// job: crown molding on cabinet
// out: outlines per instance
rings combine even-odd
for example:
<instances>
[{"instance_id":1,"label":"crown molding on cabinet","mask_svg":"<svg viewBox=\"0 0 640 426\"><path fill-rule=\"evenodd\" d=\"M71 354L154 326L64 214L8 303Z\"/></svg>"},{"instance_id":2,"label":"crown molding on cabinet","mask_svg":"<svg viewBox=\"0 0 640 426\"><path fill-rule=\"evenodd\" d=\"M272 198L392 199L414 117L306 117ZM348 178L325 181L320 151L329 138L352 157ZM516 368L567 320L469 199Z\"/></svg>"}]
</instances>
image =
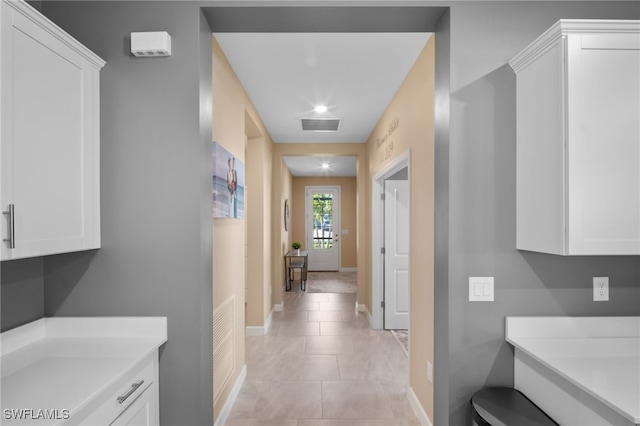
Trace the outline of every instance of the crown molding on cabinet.
<instances>
[{"instance_id":1,"label":"crown molding on cabinet","mask_svg":"<svg viewBox=\"0 0 640 426\"><path fill-rule=\"evenodd\" d=\"M92 52L66 32L39 12L38 12L30 5L24 1L8 0L1 0L6 4L36 24L48 33L72 49L86 59L94 66L99 69L103 68L106 63L102 58Z\"/></svg>"},{"instance_id":2,"label":"crown molding on cabinet","mask_svg":"<svg viewBox=\"0 0 640 426\"><path fill-rule=\"evenodd\" d=\"M558 44L565 35L573 34L627 33L637 35L640 30L640 21L636 20L582 20L564 19L557 22L513 58L509 63L512 69L517 73ZM636 36L635 42L639 42Z\"/></svg>"}]
</instances>

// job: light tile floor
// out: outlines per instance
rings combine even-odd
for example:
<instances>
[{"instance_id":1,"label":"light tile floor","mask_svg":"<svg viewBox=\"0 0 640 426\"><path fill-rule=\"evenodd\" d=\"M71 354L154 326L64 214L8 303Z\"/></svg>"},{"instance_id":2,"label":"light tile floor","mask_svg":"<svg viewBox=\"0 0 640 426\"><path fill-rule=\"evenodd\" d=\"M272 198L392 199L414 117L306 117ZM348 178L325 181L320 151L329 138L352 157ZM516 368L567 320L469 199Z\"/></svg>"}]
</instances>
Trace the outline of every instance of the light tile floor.
<instances>
[{"instance_id":1,"label":"light tile floor","mask_svg":"<svg viewBox=\"0 0 640 426\"><path fill-rule=\"evenodd\" d=\"M408 379L408 358L395 338L387 331L370 329L366 316L355 310L356 294L308 293L294 291L285 293L283 312L274 312L270 329L266 336L246 336L247 377L226 422L226 426L414 426L419 424L407 399Z\"/></svg>"}]
</instances>

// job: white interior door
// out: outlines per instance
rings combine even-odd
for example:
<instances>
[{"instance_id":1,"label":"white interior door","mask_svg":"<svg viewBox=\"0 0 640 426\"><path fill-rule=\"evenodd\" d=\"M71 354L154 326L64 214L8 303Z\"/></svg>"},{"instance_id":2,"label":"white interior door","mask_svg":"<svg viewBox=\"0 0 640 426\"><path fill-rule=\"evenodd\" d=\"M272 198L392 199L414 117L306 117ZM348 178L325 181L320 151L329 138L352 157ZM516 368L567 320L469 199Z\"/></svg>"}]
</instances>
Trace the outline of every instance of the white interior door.
<instances>
[{"instance_id":1,"label":"white interior door","mask_svg":"<svg viewBox=\"0 0 640 426\"><path fill-rule=\"evenodd\" d=\"M308 270L313 271L338 271L340 267L340 247L339 243L340 229L340 187L306 187L306 248L308 252Z\"/></svg>"},{"instance_id":2,"label":"white interior door","mask_svg":"<svg viewBox=\"0 0 640 426\"><path fill-rule=\"evenodd\" d=\"M385 180L384 185L385 196L384 207L384 245L385 249L384 262L384 329L408 329L409 321L409 214L408 206L409 200L409 186L407 180Z\"/></svg>"}]
</instances>

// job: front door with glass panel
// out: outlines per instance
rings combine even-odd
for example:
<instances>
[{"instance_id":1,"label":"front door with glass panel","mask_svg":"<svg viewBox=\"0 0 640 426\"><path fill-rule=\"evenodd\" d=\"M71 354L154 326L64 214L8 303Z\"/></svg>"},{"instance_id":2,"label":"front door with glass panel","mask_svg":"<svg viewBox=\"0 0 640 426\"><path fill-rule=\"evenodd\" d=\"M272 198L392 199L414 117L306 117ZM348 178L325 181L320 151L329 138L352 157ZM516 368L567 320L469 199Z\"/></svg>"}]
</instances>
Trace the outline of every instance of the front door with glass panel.
<instances>
[{"instance_id":1,"label":"front door with glass panel","mask_svg":"<svg viewBox=\"0 0 640 426\"><path fill-rule=\"evenodd\" d=\"M339 243L340 231L340 187L306 187L306 247L308 251L308 270L313 271L338 271L340 267L340 247Z\"/></svg>"}]
</instances>

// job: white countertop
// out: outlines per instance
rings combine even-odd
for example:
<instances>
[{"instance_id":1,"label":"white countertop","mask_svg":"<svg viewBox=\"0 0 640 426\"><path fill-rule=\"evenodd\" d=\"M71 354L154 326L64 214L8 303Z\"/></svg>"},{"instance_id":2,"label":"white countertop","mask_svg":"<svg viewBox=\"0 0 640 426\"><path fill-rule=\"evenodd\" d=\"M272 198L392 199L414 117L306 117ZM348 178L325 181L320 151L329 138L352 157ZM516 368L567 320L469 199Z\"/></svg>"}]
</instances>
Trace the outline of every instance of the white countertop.
<instances>
[{"instance_id":1,"label":"white countertop","mask_svg":"<svg viewBox=\"0 0 640 426\"><path fill-rule=\"evenodd\" d=\"M79 318L45 318L0 334L0 351L1 387L0 392L2 424L10 424L4 410L42 410L59 410L60 418L66 409L72 414L86 406L92 398L118 379L139 361L155 351L167 340L167 318L131 317L97 317ZM46 425L60 423L63 419L30 421L28 424ZM27 424L23 421L15 424Z\"/></svg>"},{"instance_id":2,"label":"white countertop","mask_svg":"<svg viewBox=\"0 0 640 426\"><path fill-rule=\"evenodd\" d=\"M640 317L506 317L506 340L514 346L600 401L632 422L640 424Z\"/></svg>"}]
</instances>

